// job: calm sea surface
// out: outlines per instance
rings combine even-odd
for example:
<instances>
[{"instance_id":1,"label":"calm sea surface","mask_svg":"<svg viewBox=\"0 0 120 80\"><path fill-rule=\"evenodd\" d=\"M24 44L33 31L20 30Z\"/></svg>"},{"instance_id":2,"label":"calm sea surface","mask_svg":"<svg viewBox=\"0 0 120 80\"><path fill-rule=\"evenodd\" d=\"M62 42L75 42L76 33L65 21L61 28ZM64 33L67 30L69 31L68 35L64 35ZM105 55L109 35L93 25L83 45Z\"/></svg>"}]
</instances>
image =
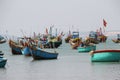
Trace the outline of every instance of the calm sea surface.
<instances>
[{"instance_id":1,"label":"calm sea surface","mask_svg":"<svg viewBox=\"0 0 120 80\"><path fill-rule=\"evenodd\" d=\"M96 62L92 63L90 59L91 59L91 56L87 53L78 53L77 50L72 50L70 45L63 42L63 43L58 49L54 49L59 53L58 59L52 60L33 60L33 58L31 57L26 57L22 55L12 55L12 54L9 47L7 43L3 44L0 44L0 51L1 49L4 53L4 58L5 56L8 60L7 64L6 64L5 68L0 68L0 80L120 80L120 62ZM108 39L106 43L101 43L97 45L97 49L120 49L120 45L112 42L111 39ZM50 50L50 49L48 50L53 51L55 50Z\"/></svg>"}]
</instances>

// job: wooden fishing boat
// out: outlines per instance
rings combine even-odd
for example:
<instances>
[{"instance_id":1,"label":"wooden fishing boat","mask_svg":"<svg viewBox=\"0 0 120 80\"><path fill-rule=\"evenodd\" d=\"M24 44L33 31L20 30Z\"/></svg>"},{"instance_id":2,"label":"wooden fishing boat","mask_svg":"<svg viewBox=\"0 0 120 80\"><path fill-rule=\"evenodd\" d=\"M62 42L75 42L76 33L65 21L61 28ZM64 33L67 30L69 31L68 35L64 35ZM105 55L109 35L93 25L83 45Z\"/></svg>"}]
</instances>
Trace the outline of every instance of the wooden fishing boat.
<instances>
[{"instance_id":1,"label":"wooden fishing boat","mask_svg":"<svg viewBox=\"0 0 120 80\"><path fill-rule=\"evenodd\" d=\"M90 52L91 56L91 61L94 62L113 62L120 61L120 50L95 50L97 51L92 51Z\"/></svg>"},{"instance_id":2,"label":"wooden fishing boat","mask_svg":"<svg viewBox=\"0 0 120 80\"><path fill-rule=\"evenodd\" d=\"M92 43L98 44L99 42L106 42L107 39L107 36L104 35L104 34L102 34L102 32L94 32L94 31L92 31L89 33L89 39L88 39ZM99 33L99 34L98 34ZM100 33L101 33L101 34Z\"/></svg>"},{"instance_id":3,"label":"wooden fishing boat","mask_svg":"<svg viewBox=\"0 0 120 80\"><path fill-rule=\"evenodd\" d=\"M22 54L22 51L21 50L23 47L24 46L20 45L17 43L11 40L9 40L9 45L11 49L12 54L16 54L17 55Z\"/></svg>"},{"instance_id":4,"label":"wooden fishing boat","mask_svg":"<svg viewBox=\"0 0 120 80\"><path fill-rule=\"evenodd\" d=\"M65 42L68 43L69 43L69 41L72 37L73 36L69 36L65 38Z\"/></svg>"},{"instance_id":5,"label":"wooden fishing boat","mask_svg":"<svg viewBox=\"0 0 120 80\"><path fill-rule=\"evenodd\" d=\"M7 62L7 59L2 56L4 55L0 50L0 68L6 67L5 66Z\"/></svg>"},{"instance_id":6,"label":"wooden fishing boat","mask_svg":"<svg viewBox=\"0 0 120 80\"><path fill-rule=\"evenodd\" d=\"M96 46L94 45L89 45L91 46L79 47L77 48L78 52L88 52L94 50L96 50Z\"/></svg>"},{"instance_id":7,"label":"wooden fishing boat","mask_svg":"<svg viewBox=\"0 0 120 80\"><path fill-rule=\"evenodd\" d=\"M50 41L42 46L44 46L44 48L57 48L62 44L62 40L58 41Z\"/></svg>"},{"instance_id":8,"label":"wooden fishing boat","mask_svg":"<svg viewBox=\"0 0 120 80\"><path fill-rule=\"evenodd\" d=\"M21 50L23 55L27 56L31 56L31 49L30 48L26 46L27 47L25 47Z\"/></svg>"},{"instance_id":9,"label":"wooden fishing boat","mask_svg":"<svg viewBox=\"0 0 120 80\"><path fill-rule=\"evenodd\" d=\"M72 35L70 29L69 31L65 39L64 38L65 42L65 43L69 43L69 40L72 39Z\"/></svg>"},{"instance_id":10,"label":"wooden fishing boat","mask_svg":"<svg viewBox=\"0 0 120 80\"><path fill-rule=\"evenodd\" d=\"M120 34L117 34L117 38L116 39L112 39L112 41L116 43L120 43Z\"/></svg>"},{"instance_id":11,"label":"wooden fishing boat","mask_svg":"<svg viewBox=\"0 0 120 80\"><path fill-rule=\"evenodd\" d=\"M107 38L107 36L103 35L102 35L98 36L99 43L100 42L106 42Z\"/></svg>"},{"instance_id":12,"label":"wooden fishing boat","mask_svg":"<svg viewBox=\"0 0 120 80\"><path fill-rule=\"evenodd\" d=\"M120 40L116 39L112 39L113 42L116 43L120 43Z\"/></svg>"},{"instance_id":13,"label":"wooden fishing boat","mask_svg":"<svg viewBox=\"0 0 120 80\"><path fill-rule=\"evenodd\" d=\"M55 52L53 53L41 50L40 48L32 48L32 53L31 53L34 60L45 59L57 59L58 55L59 54Z\"/></svg>"},{"instance_id":14,"label":"wooden fishing boat","mask_svg":"<svg viewBox=\"0 0 120 80\"><path fill-rule=\"evenodd\" d=\"M91 43L98 44L99 42L97 32L92 31L89 33L89 37L86 38L85 41Z\"/></svg>"},{"instance_id":15,"label":"wooden fishing boat","mask_svg":"<svg viewBox=\"0 0 120 80\"><path fill-rule=\"evenodd\" d=\"M82 40L80 38L76 38L74 39L70 39L70 41L69 42L72 48L73 49L77 49L78 46L80 46Z\"/></svg>"}]
</instances>

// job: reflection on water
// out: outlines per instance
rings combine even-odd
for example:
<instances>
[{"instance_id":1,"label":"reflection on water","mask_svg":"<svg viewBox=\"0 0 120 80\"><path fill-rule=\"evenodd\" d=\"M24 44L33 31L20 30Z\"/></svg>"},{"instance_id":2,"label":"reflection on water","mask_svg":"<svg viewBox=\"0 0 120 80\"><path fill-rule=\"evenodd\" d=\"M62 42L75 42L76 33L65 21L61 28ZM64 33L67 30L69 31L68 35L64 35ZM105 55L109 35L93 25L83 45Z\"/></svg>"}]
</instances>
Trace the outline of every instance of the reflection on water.
<instances>
[{"instance_id":1,"label":"reflection on water","mask_svg":"<svg viewBox=\"0 0 120 80\"><path fill-rule=\"evenodd\" d=\"M33 58L31 57L26 57L22 55L12 55L9 48L8 44L2 44L0 45L1 49L5 54L4 56L8 59L8 62L5 68L1 68L0 71L0 80L120 80L120 62L91 62L90 59L91 58L89 54L87 53L78 53L77 50L72 50L69 44L67 44L63 43L60 48L56 49L57 53L58 51L59 53L58 59L50 60L33 60ZM106 47L111 47L107 44L112 44L112 48L119 48L120 45L115 44L112 42L108 43L107 42ZM97 49L101 49L103 48L105 43L102 43L97 45ZM48 50L47 48L46 50Z\"/></svg>"}]
</instances>

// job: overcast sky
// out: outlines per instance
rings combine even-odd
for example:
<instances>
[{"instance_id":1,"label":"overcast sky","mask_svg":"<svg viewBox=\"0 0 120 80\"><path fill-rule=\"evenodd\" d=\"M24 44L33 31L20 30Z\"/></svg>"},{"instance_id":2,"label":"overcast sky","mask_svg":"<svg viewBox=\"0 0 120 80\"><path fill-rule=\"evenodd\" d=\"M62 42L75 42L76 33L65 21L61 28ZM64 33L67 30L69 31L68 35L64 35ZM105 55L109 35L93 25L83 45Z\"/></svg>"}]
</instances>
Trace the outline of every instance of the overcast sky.
<instances>
[{"instance_id":1,"label":"overcast sky","mask_svg":"<svg viewBox=\"0 0 120 80\"><path fill-rule=\"evenodd\" d=\"M0 33L2 34L7 32L5 31L9 31L7 33L11 35L22 35L22 33L21 31L26 34L30 34L33 32L39 33L39 32L43 33L45 32L45 28L49 28L50 26L54 25L54 28L58 28L60 32L61 31L68 31L69 29L73 30L77 30L81 32L94 30L95 32L99 27L103 27L103 19L105 19L107 23L106 31L116 30L120 30L120 0L0 0Z\"/></svg>"}]
</instances>

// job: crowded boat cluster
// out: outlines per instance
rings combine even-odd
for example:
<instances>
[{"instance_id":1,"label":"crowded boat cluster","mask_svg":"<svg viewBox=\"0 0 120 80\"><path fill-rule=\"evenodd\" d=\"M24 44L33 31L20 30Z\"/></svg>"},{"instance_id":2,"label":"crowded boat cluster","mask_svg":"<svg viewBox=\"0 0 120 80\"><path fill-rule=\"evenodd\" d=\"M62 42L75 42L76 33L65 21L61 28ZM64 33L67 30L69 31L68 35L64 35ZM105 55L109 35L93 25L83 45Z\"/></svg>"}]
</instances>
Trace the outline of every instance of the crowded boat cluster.
<instances>
[{"instance_id":1,"label":"crowded boat cluster","mask_svg":"<svg viewBox=\"0 0 120 80\"><path fill-rule=\"evenodd\" d=\"M62 43L64 40L67 45L69 43L72 49L76 49L78 52L79 53L85 52L90 53L91 58L91 62L107 62L116 61L120 61L120 50L105 50L107 49L101 50L96 50L96 45L100 43L106 42L107 38L101 31L101 29L98 31L91 31L88 36L84 39L81 37L80 36L79 31L75 31L71 32L69 30L69 32L65 38L62 37L65 35L62 31L59 35L53 36L53 34L47 32L49 31L46 28L46 33L44 34L39 34L35 36L31 37L26 36L20 37L15 38L17 39L13 39L11 38L7 40L2 36L0 36L0 44L2 44L6 42L8 42L8 44L11 49L11 53L14 55L19 55L32 56L34 60L49 59L57 59L59 53L55 50L54 51L54 52L45 51L44 49L55 49L62 45ZM7 59L3 57L4 53L3 54L1 50L0 53L0 67L5 67L7 60ZM112 41L116 43L120 43L120 34L117 34L117 39L113 39Z\"/></svg>"}]
</instances>

